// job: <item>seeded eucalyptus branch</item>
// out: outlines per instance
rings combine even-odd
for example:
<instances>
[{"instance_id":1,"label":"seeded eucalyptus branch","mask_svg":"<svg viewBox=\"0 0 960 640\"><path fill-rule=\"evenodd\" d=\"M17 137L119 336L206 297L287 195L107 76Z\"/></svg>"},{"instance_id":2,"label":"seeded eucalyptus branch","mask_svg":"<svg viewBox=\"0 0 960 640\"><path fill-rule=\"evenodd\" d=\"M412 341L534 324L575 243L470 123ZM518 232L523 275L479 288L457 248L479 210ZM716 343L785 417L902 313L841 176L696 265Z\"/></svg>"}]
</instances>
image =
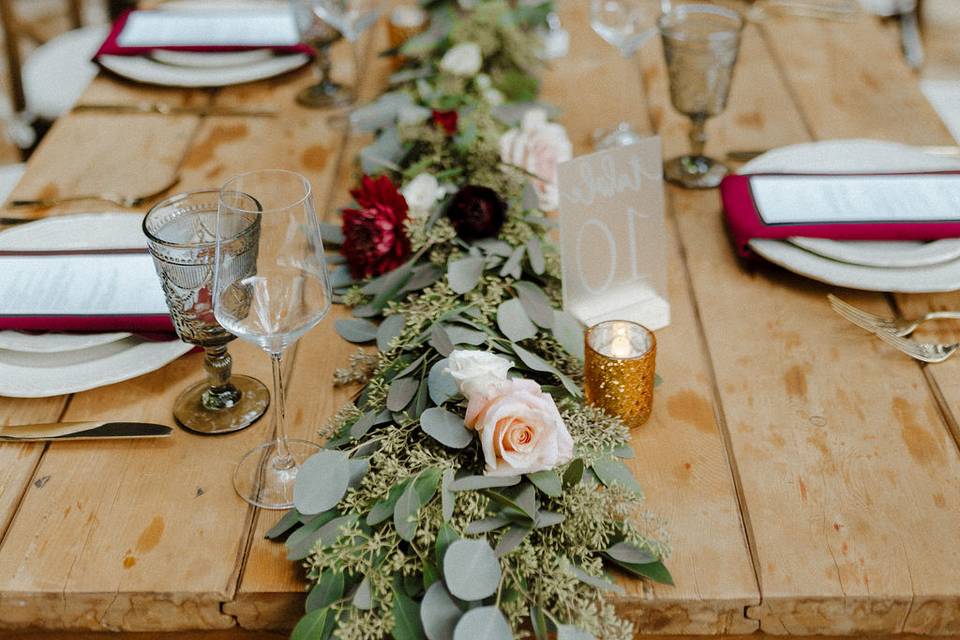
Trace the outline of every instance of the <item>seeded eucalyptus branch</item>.
<instances>
[{"instance_id":1,"label":"seeded eucalyptus branch","mask_svg":"<svg viewBox=\"0 0 960 640\"><path fill-rule=\"evenodd\" d=\"M527 100L535 98L538 43L532 31L551 6L488 0L465 13L456 2L430 1L431 27L402 47L408 65L394 76L392 90L353 114L354 125L376 133L376 140L360 154L365 184L355 193L358 209L343 214L361 216L378 206L397 226L392 253L378 252L379 274L369 278L368 266L340 264L330 274L336 300L352 309L352 317L336 321L336 330L344 340L363 346L335 376L337 384L361 384L355 401L339 411L321 431L328 444L299 470L292 509L267 535L285 541L289 560L304 563L311 584L305 614L292 633L296 639L538 638L555 633L560 640L633 637L632 624L618 618L608 597L620 591L608 570L658 582L672 583L663 561L670 550L660 521L642 511L643 494L623 460L633 455L623 423L584 404L580 390L584 328L561 308L559 256L547 236L553 224L540 209L534 173L501 159L500 137L519 122ZM484 475L484 453L464 419L466 403L446 366L455 348L492 352L513 362L512 373L535 381L555 399L575 446L572 462L526 475ZM393 182L407 185L423 173L450 187L426 210L417 211L397 194ZM471 78L456 74L446 62L455 47L481 52L482 69ZM346 245L360 237L326 224L322 230L327 246Z\"/></svg>"}]
</instances>

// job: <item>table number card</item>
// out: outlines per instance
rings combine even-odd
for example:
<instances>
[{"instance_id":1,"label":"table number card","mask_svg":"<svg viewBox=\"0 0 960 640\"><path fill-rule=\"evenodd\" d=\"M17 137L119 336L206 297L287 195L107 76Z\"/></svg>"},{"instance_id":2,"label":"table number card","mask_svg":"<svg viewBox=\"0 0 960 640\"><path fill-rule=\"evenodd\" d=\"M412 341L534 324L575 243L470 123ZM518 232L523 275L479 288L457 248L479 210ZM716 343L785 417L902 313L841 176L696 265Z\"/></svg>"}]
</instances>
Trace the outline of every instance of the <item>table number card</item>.
<instances>
[{"instance_id":1,"label":"table number card","mask_svg":"<svg viewBox=\"0 0 960 640\"><path fill-rule=\"evenodd\" d=\"M564 308L588 326L610 319L631 320L654 330L669 325L670 314L666 288L666 240L660 137L650 137L634 145L606 150L577 158L559 166L560 216Z\"/></svg>"}]
</instances>

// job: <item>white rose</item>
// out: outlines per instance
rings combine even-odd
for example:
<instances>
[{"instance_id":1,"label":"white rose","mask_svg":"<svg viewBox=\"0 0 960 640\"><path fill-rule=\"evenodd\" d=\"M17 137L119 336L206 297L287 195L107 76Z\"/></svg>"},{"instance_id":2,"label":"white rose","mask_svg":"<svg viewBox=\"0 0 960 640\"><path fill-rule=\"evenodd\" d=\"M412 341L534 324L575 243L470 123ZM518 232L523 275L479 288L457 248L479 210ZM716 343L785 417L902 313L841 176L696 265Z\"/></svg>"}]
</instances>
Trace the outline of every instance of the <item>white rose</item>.
<instances>
[{"instance_id":1,"label":"white rose","mask_svg":"<svg viewBox=\"0 0 960 640\"><path fill-rule=\"evenodd\" d=\"M408 205L411 215L423 217L428 216L436 202L445 194L436 177L428 173L421 173L403 187L401 192Z\"/></svg>"},{"instance_id":2,"label":"white rose","mask_svg":"<svg viewBox=\"0 0 960 640\"><path fill-rule=\"evenodd\" d=\"M469 350L453 350L448 357L448 364L445 370L454 378L460 391L468 400L473 396L481 393L490 386L506 380L508 371L513 365L511 361L489 352Z\"/></svg>"},{"instance_id":3,"label":"white rose","mask_svg":"<svg viewBox=\"0 0 960 640\"><path fill-rule=\"evenodd\" d=\"M505 97L502 92L495 88L484 90L483 95L487 102L492 106L497 106L501 104L505 101Z\"/></svg>"},{"instance_id":4,"label":"white rose","mask_svg":"<svg viewBox=\"0 0 960 640\"><path fill-rule=\"evenodd\" d=\"M546 112L542 109L531 109L524 116L520 127L509 130L502 135L499 142L501 158L505 163L516 165L539 177L532 182L538 193L540 208L545 211L554 211L559 203L559 195L557 185L557 168L559 164L572 158L572 145L563 126L548 122Z\"/></svg>"},{"instance_id":5,"label":"white rose","mask_svg":"<svg viewBox=\"0 0 960 640\"><path fill-rule=\"evenodd\" d=\"M526 474L554 468L570 461L573 456L573 441L551 396L543 392L535 381L524 379L514 379L500 382L486 388L485 392L470 396L465 419L466 426L478 432L485 460L485 475L498 476Z\"/></svg>"},{"instance_id":6,"label":"white rose","mask_svg":"<svg viewBox=\"0 0 960 640\"><path fill-rule=\"evenodd\" d=\"M441 60L439 65L441 70L454 75L467 78L472 77L478 73L482 66L483 61L480 47L477 43L466 42L457 45L448 50Z\"/></svg>"}]
</instances>

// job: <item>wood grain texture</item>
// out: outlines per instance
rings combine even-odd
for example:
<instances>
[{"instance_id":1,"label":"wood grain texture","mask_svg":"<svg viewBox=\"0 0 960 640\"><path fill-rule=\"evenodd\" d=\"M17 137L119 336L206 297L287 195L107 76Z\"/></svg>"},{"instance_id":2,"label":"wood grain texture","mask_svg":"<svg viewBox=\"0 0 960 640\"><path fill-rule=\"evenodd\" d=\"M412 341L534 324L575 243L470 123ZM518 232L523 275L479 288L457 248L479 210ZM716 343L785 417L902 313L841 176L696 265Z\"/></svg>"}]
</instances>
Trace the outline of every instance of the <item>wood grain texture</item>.
<instances>
[{"instance_id":1,"label":"wood grain texture","mask_svg":"<svg viewBox=\"0 0 960 640\"><path fill-rule=\"evenodd\" d=\"M935 494L956 494L958 456L923 377L913 364L852 333L850 326L833 314L823 297L830 289L765 264L745 265L735 261L721 221L718 194L673 190L672 202L718 382L722 408L760 581L762 604L747 611L765 631L775 633L893 633L909 628L927 633L954 632L957 583L951 580L960 557L938 534L958 530L957 514L931 505ZM798 113L764 42L797 43L800 35L779 33L762 40L753 28L748 28L728 111L711 128L709 151L717 155L734 142L738 148L754 148L759 141L799 142L809 138L806 123L820 122L818 114ZM812 62L784 64L789 72L827 78L844 73L858 54L856 46L846 45L841 55L823 57L836 31L804 26L802 56L813 50ZM678 116L669 109L662 71L648 71L653 103L664 108L664 130L676 125ZM881 295L841 292L858 305L880 311L887 307ZM857 102L849 96L833 109L861 115ZM668 154L684 150L676 136L667 136ZM814 102L813 95L796 100L802 109ZM908 125L910 135L920 137L919 127ZM906 505L924 505L921 511L906 510ZM823 113L826 131L831 112ZM831 95L818 85L819 96Z\"/></svg>"}]
</instances>

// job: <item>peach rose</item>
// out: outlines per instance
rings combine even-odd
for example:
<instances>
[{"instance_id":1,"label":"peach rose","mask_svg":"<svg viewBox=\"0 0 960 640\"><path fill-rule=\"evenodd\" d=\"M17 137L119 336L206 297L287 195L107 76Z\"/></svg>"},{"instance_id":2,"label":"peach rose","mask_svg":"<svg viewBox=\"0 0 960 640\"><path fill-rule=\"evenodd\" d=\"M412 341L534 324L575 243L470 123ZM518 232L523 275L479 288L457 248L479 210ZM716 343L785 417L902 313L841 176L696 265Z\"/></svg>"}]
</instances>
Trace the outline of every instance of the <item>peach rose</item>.
<instances>
[{"instance_id":1,"label":"peach rose","mask_svg":"<svg viewBox=\"0 0 960 640\"><path fill-rule=\"evenodd\" d=\"M533 183L538 195L540 208L545 211L555 211L559 204L559 194L557 182L558 165L572 158L572 145L563 126L548 121L546 110L536 108L528 111L524 116L520 127L509 130L503 134L499 141L501 159L505 162L522 168L539 177Z\"/></svg>"},{"instance_id":2,"label":"peach rose","mask_svg":"<svg viewBox=\"0 0 960 640\"><path fill-rule=\"evenodd\" d=\"M535 381L524 379L511 379L489 385L483 392L469 396L465 422L466 426L478 432L486 464L484 475L501 476L525 474L554 468L570 461L573 456L573 441L551 396L543 392Z\"/></svg>"}]
</instances>

